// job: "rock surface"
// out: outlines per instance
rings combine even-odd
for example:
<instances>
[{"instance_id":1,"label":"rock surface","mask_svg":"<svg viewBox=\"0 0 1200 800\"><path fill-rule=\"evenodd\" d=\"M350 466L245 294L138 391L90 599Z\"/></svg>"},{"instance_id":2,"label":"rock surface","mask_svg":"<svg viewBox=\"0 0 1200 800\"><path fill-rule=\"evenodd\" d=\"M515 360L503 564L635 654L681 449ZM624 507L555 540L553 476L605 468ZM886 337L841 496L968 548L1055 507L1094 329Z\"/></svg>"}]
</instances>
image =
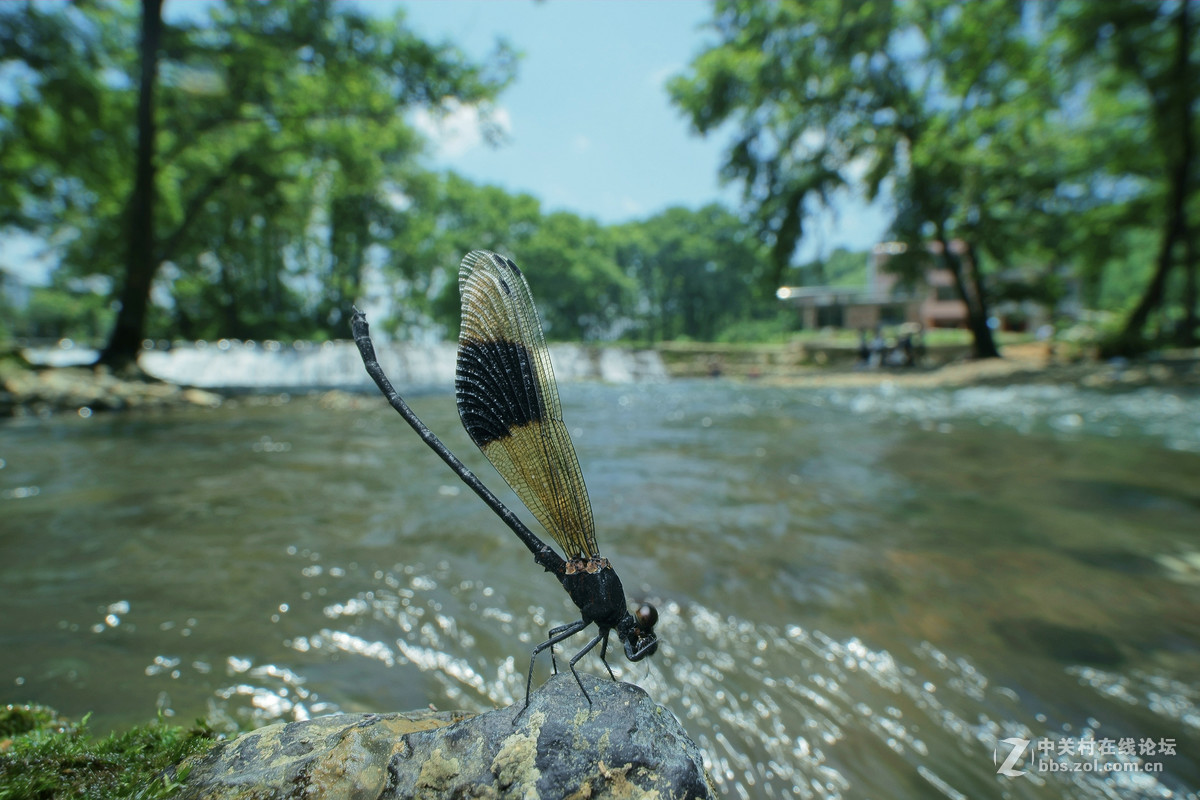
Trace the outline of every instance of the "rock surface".
<instances>
[{"instance_id":1,"label":"rock surface","mask_svg":"<svg viewBox=\"0 0 1200 800\"><path fill-rule=\"evenodd\" d=\"M404 714L345 714L267 727L244 735L176 767L172 776L182 784L174 797L222 800L237 798L371 799L430 798L591 798L711 798L716 795L705 772L701 753L669 710L653 702L644 691L634 685L581 676L594 703L590 707L570 674L559 674L533 694L527 712L521 703L477 716L456 712L420 712Z\"/></svg>"},{"instance_id":2,"label":"rock surface","mask_svg":"<svg viewBox=\"0 0 1200 800\"><path fill-rule=\"evenodd\" d=\"M125 380L102 368L79 367L21 369L0 367L0 416L42 415L65 411L75 412L87 409L87 413L105 410L143 409L192 406L215 407L222 405L222 397L211 392L178 386L151 379L141 380Z\"/></svg>"}]
</instances>

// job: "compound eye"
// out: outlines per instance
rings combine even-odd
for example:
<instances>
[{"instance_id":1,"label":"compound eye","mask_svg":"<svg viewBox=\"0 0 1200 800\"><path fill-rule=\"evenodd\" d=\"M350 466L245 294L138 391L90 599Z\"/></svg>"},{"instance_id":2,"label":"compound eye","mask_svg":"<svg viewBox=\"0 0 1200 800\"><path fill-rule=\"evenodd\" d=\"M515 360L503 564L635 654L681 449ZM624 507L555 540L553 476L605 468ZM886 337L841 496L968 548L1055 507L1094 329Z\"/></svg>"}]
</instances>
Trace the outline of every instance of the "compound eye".
<instances>
[{"instance_id":1,"label":"compound eye","mask_svg":"<svg viewBox=\"0 0 1200 800\"><path fill-rule=\"evenodd\" d=\"M648 603L643 603L637 609L635 613L635 618L638 628L644 631L648 632L652 631L658 620L658 613L655 607Z\"/></svg>"}]
</instances>

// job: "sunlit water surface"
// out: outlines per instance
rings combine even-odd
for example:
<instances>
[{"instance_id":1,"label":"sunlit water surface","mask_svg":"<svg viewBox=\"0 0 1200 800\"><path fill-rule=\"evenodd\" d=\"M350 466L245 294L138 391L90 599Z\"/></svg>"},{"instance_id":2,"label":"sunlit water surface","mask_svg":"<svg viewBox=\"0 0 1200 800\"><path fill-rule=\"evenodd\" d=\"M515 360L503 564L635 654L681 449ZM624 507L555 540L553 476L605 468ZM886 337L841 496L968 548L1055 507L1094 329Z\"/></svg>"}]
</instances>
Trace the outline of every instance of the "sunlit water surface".
<instances>
[{"instance_id":1,"label":"sunlit water surface","mask_svg":"<svg viewBox=\"0 0 1200 800\"><path fill-rule=\"evenodd\" d=\"M964 798L1197 797L1200 768L1200 397L1157 390L1114 396L1057 388L789 390L700 382L645 385L565 384L562 396L595 506L600 542L632 597L659 605L662 645L655 658L633 665L614 649L613 668L673 710L705 752L718 787L729 797ZM90 718L97 731L146 721L157 714L244 728L342 710L487 709L521 698L529 651L550 627L576 618L564 591L375 395L346 406L306 399L244 400L217 410L7 422L0 431L0 702L38 701ZM462 432L449 394L415 397L414 408L495 490L503 485ZM1031 740L1013 778L997 773L1012 748L1006 737ZM1114 751L1084 758L1075 752L1087 738Z\"/></svg>"}]
</instances>

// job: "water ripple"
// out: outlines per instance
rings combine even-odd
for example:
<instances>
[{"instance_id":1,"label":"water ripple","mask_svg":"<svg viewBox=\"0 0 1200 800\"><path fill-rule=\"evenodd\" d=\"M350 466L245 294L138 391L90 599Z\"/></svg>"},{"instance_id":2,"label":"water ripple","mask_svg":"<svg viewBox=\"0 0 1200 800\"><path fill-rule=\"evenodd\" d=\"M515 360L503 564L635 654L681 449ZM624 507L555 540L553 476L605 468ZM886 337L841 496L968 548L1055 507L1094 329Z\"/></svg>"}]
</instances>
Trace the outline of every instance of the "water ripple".
<instances>
[{"instance_id":1,"label":"water ripple","mask_svg":"<svg viewBox=\"0 0 1200 800\"><path fill-rule=\"evenodd\" d=\"M813 391L821 396L822 402L877 421L901 419L920 425L923 429L952 433L951 422L961 420L984 425L1002 425L1026 434L1045 429L1068 435L1084 434L1111 437L1133 434L1159 439L1170 449L1200 453L1200 395L1149 388L1123 393L1107 393L1066 386L1021 385L1005 387L978 386L955 389L902 389L886 383L878 387Z\"/></svg>"}]
</instances>

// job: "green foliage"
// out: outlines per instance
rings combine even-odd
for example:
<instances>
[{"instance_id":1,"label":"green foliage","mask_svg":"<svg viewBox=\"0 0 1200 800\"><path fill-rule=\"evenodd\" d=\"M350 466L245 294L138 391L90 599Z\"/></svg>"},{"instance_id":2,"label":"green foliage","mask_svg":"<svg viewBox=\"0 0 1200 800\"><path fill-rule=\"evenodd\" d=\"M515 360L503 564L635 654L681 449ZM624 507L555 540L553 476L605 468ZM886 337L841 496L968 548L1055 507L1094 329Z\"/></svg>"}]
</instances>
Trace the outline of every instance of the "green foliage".
<instances>
[{"instance_id":1,"label":"green foliage","mask_svg":"<svg viewBox=\"0 0 1200 800\"><path fill-rule=\"evenodd\" d=\"M106 329L111 322L113 313L106 298L102 295L85 289L77 290L56 286L32 288L28 305L14 316L14 320L21 328L22 335L35 338L68 338L87 343L95 342L96 332Z\"/></svg>"},{"instance_id":2,"label":"green foliage","mask_svg":"<svg viewBox=\"0 0 1200 800\"><path fill-rule=\"evenodd\" d=\"M695 211L673 208L644 221L607 227L569 212L543 213L534 197L510 194L496 187L475 185L454 174L427 178L413 196L416 213L410 214L403 235L405 257L389 265L390 293L405 298L400 317L389 324L393 331L436 323L453 334L458 324L457 265L463 254L474 248L493 249L516 258L534 289L549 338L561 340L608 340L619 338L649 341L686 338L712 341L728 325L775 314L776 309L766 256L747 225L723 207L714 204Z\"/></svg>"},{"instance_id":3,"label":"green foliage","mask_svg":"<svg viewBox=\"0 0 1200 800\"><path fill-rule=\"evenodd\" d=\"M1108 156L1097 166L1098 180L1109 198L1108 204L1095 210L1088 231L1093 239L1084 246L1086 274L1094 292L1103 274L1134 268L1148 277L1129 291L1125 326L1106 351L1132 353L1170 338L1184 344L1196 343L1197 329L1198 216L1200 212L1197 161L1199 129L1195 120L1200 79L1200 15L1190 3L1128 4L1100 4L1072 2L1062 4L1058 12L1070 22L1056 27L1054 39L1089 90L1086 105L1092 147ZM1147 331L1145 326L1157 315L1157 330Z\"/></svg>"},{"instance_id":4,"label":"green foliage","mask_svg":"<svg viewBox=\"0 0 1200 800\"><path fill-rule=\"evenodd\" d=\"M398 218L390 246L397 257L387 260L386 293L400 302L396 318L384 322L385 327L402 335L412 329L438 324L456 336L458 321L457 267L463 256L472 249L488 249L518 258L520 263L528 265L528 260L522 257L525 245L540 225L542 215L539 202L529 194L511 194L496 186L478 186L452 172L442 175L422 175L407 186L410 210Z\"/></svg>"},{"instance_id":5,"label":"green foliage","mask_svg":"<svg viewBox=\"0 0 1200 800\"><path fill-rule=\"evenodd\" d=\"M734 214L714 203L695 211L673 207L647 220L615 228L617 261L640 290L630 313L631 330L624 334L652 341L684 339L714 341L726 327L773 315L777 310L767 257L753 230Z\"/></svg>"},{"instance_id":6,"label":"green foliage","mask_svg":"<svg viewBox=\"0 0 1200 800\"><path fill-rule=\"evenodd\" d=\"M0 343L11 340L15 334L13 326L17 312L6 288L5 284L8 277L6 273L0 270Z\"/></svg>"},{"instance_id":7,"label":"green foliage","mask_svg":"<svg viewBox=\"0 0 1200 800\"><path fill-rule=\"evenodd\" d=\"M134 72L132 40L137 24L131 5L96 7L54 6L52 11L36 4L8 4L0 12L0 63L4 63L12 84L0 107L0 145L6 156L0 164L0 227L16 226L50 238L72 238L72 233L91 226L90 219L116 220L129 190L131 175L127 167L131 142L134 98L126 77Z\"/></svg>"},{"instance_id":8,"label":"green foliage","mask_svg":"<svg viewBox=\"0 0 1200 800\"><path fill-rule=\"evenodd\" d=\"M926 241L964 240L970 250L944 259L964 285L977 336L986 335L985 263L998 271L1030 256L1046 265L1047 274L1063 263L1074 267L1095 300L1108 272L1134 270L1110 283L1144 285L1156 255L1143 242L1131 253L1135 229L1156 230L1163 241L1192 241L1187 269L1195 271L1195 224L1167 213L1168 199L1186 197L1191 220L1200 209L1194 170L1183 163L1196 148L1191 115L1200 74L1195 14L1187 16L1187 3L1095 3L1015 4L1002 0L969 3L824 0L718 0L711 22L716 41L668 86L675 102L701 134L734 128L723 175L742 184L746 204L782 276L803 236L809 215L853 185L872 198L886 194L895 205L892 235L908 243L912 259L922 258ZM806 282L828 283L822 263L800 269ZM1194 310L1195 292L1184 305Z\"/></svg>"},{"instance_id":9,"label":"green foliage","mask_svg":"<svg viewBox=\"0 0 1200 800\"><path fill-rule=\"evenodd\" d=\"M10 706L0 711L0 735L8 745L0 753L0 800L67 800L71 798L152 798L169 796L178 784L160 776L163 771L191 755L205 751L217 741L217 735L202 722L191 728L165 725L162 721L98 739L93 738L87 730L86 720L76 724L61 720L53 710L38 706Z\"/></svg>"},{"instance_id":10,"label":"green foliage","mask_svg":"<svg viewBox=\"0 0 1200 800\"><path fill-rule=\"evenodd\" d=\"M545 216L520 251L521 262L529 265L528 279L534 281L540 301L548 338L561 340L611 338L633 292L634 284L622 271L615 259L612 238L604 228L594 221L566 212L556 212Z\"/></svg>"},{"instance_id":11,"label":"green foliage","mask_svg":"<svg viewBox=\"0 0 1200 800\"><path fill-rule=\"evenodd\" d=\"M761 343L785 341L796 325L796 314L790 310L777 313L771 317L730 323L718 332L715 338L716 342L724 344Z\"/></svg>"},{"instance_id":12,"label":"green foliage","mask_svg":"<svg viewBox=\"0 0 1200 800\"><path fill-rule=\"evenodd\" d=\"M167 299L152 336L344 335L345 319L373 247L393 241L404 216L395 203L415 177L423 144L405 119L405 110L421 106L437 112L455 104L477 104L483 111L513 76L514 55L505 44L479 62L449 44L432 44L415 35L400 13L390 19L334 2L295 3L238 1L211 5L204 20L165 26L159 61L155 264L169 265L159 276L156 297ZM134 150L134 111L138 82L138 21L129 3L98 3L71 5L10 4L0 8L0 60L14 79L13 95L0 99L0 225L23 228L57 245L64 272L79 276L101 274L119 281L127 261Z\"/></svg>"},{"instance_id":13,"label":"green foliage","mask_svg":"<svg viewBox=\"0 0 1200 800\"><path fill-rule=\"evenodd\" d=\"M871 257L871 251L853 251L839 246L831 252L828 257L811 261L793 268L785 275L785 282L790 285L813 286L832 286L861 287L867 285L867 267Z\"/></svg>"},{"instance_id":14,"label":"green foliage","mask_svg":"<svg viewBox=\"0 0 1200 800\"><path fill-rule=\"evenodd\" d=\"M848 187L861 185L870 199L887 187L897 208L892 230L916 254L930 237L945 242L958 236L994 254L1004 249L1004 228L992 219L999 194L1009 190L1006 172L1014 172L1008 142L1025 131L1019 119L995 110L1016 98L1019 85L1031 99L1043 96L1029 80L1034 59L1020 31L1020 9L1001 1L972 3L969 13L956 3L845 2L841 0L786 1L761 5L747 0L728 0L716 4L713 24L719 41L693 61L689 75L670 82L672 96L702 134L731 121L738 128L726 158L725 175L742 183L747 203L771 249L776 275L782 277L803 235L805 218ZM976 249L964 264L944 247L946 261L964 287L978 355L994 355Z\"/></svg>"}]
</instances>

